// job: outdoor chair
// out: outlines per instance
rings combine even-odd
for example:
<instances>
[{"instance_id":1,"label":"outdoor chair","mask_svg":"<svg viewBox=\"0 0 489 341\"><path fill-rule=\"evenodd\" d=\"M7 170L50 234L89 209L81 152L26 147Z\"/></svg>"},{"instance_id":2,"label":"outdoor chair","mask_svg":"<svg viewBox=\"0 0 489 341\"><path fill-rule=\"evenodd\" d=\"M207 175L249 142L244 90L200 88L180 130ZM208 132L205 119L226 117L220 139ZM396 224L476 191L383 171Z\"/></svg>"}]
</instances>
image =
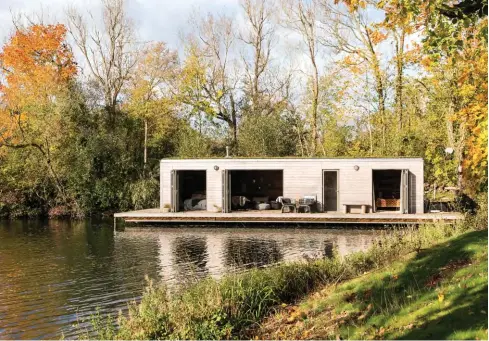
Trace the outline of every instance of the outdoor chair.
<instances>
[{"instance_id":1,"label":"outdoor chair","mask_svg":"<svg viewBox=\"0 0 489 341\"><path fill-rule=\"evenodd\" d=\"M315 197L311 196L307 196L302 199L299 199L299 203L297 211L298 211L300 214L302 210L303 213L311 213L314 205L316 204L316 200Z\"/></svg>"},{"instance_id":2,"label":"outdoor chair","mask_svg":"<svg viewBox=\"0 0 489 341\"><path fill-rule=\"evenodd\" d=\"M295 203L294 205L291 200L292 199L287 198L283 198L281 199L282 207L281 212L284 213L294 213L296 209Z\"/></svg>"}]
</instances>

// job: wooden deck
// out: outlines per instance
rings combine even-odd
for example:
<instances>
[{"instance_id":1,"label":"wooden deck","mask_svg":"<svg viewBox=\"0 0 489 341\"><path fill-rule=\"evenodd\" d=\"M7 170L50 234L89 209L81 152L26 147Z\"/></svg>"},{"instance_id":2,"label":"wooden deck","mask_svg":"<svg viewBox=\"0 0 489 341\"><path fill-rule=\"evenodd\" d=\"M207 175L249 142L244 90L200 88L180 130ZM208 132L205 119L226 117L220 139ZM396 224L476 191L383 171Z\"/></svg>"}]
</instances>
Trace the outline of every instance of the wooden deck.
<instances>
[{"instance_id":1,"label":"wooden deck","mask_svg":"<svg viewBox=\"0 0 489 341\"><path fill-rule=\"evenodd\" d=\"M204 211L194 211L170 213L157 209L146 209L137 211L123 212L114 214L114 219L121 218L126 222L135 223L182 223L189 224L212 223L280 223L323 224L381 224L385 225L396 224L414 224L436 222L452 223L463 218L462 214L453 212L416 214L402 214L393 212L371 213L364 214L326 213L282 213L278 210L258 211L241 211L229 213L216 213Z\"/></svg>"}]
</instances>

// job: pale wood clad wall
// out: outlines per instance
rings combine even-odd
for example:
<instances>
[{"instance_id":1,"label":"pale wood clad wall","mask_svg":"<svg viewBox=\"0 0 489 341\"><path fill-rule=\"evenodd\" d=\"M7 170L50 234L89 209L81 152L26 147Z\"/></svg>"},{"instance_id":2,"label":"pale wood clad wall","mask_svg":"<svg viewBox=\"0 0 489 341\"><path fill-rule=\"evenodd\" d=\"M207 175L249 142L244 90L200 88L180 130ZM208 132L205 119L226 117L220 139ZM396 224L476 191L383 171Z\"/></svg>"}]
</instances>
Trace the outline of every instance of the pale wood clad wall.
<instances>
[{"instance_id":1,"label":"pale wood clad wall","mask_svg":"<svg viewBox=\"0 0 489 341\"><path fill-rule=\"evenodd\" d=\"M322 201L322 170L338 170L339 182L339 204L370 205L372 204L372 169L410 169L410 201L409 205L410 213L423 213L423 160L418 158L414 159L238 159L230 158L228 159L193 159L181 160L163 159L160 164L160 203L161 207L166 203L171 203L171 170L206 170L207 178L207 207L209 211L219 211L222 205L222 170L226 169L233 170L259 169L264 170L268 169L272 170L283 169L284 196L295 199L307 195L317 195L318 201ZM359 170L355 172L354 165L359 165ZM219 166L219 171L214 170L214 166Z\"/></svg>"}]
</instances>

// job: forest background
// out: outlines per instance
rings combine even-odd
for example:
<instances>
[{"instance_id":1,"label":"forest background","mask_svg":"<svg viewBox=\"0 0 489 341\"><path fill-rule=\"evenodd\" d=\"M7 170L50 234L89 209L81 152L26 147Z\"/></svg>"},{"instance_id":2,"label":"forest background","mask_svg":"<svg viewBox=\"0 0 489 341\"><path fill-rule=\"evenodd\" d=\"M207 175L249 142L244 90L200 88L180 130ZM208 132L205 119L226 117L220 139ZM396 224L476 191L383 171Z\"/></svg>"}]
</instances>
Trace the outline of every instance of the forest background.
<instances>
[{"instance_id":1,"label":"forest background","mask_svg":"<svg viewBox=\"0 0 489 341\"><path fill-rule=\"evenodd\" d=\"M456 187L466 196L487 195L487 75L487 0L442 1L400 0L241 0L239 14L191 12L186 27L179 32L180 45L174 49L162 41L142 41L125 3L121 0L102 0L102 13L90 13L74 7L66 8L64 18L58 22L39 15L13 15L14 28L0 51L0 217L60 216L79 217L158 206L158 160L168 157L223 157L228 145L234 157L424 157L426 189Z\"/></svg>"}]
</instances>

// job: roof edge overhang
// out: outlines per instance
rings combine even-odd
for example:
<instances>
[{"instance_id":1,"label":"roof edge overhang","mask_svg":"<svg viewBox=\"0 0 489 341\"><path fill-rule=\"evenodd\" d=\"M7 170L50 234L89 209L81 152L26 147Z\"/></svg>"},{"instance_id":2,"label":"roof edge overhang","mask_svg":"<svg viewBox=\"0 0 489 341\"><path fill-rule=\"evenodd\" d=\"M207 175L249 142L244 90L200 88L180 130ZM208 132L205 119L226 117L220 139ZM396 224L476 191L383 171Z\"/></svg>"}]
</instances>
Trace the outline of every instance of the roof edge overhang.
<instances>
[{"instance_id":1,"label":"roof edge overhang","mask_svg":"<svg viewBox=\"0 0 489 341\"><path fill-rule=\"evenodd\" d=\"M277 161L296 161L300 160L309 161L351 161L355 160L360 161L387 161L404 160L421 161L425 160L421 157L394 157L390 158L386 157L365 157L361 158L349 157L327 158L295 157L272 157L262 158L230 157L228 158L224 157L216 158L165 158L160 160L160 162L176 162L207 161L219 161L223 162L230 161L268 161L272 160Z\"/></svg>"}]
</instances>

